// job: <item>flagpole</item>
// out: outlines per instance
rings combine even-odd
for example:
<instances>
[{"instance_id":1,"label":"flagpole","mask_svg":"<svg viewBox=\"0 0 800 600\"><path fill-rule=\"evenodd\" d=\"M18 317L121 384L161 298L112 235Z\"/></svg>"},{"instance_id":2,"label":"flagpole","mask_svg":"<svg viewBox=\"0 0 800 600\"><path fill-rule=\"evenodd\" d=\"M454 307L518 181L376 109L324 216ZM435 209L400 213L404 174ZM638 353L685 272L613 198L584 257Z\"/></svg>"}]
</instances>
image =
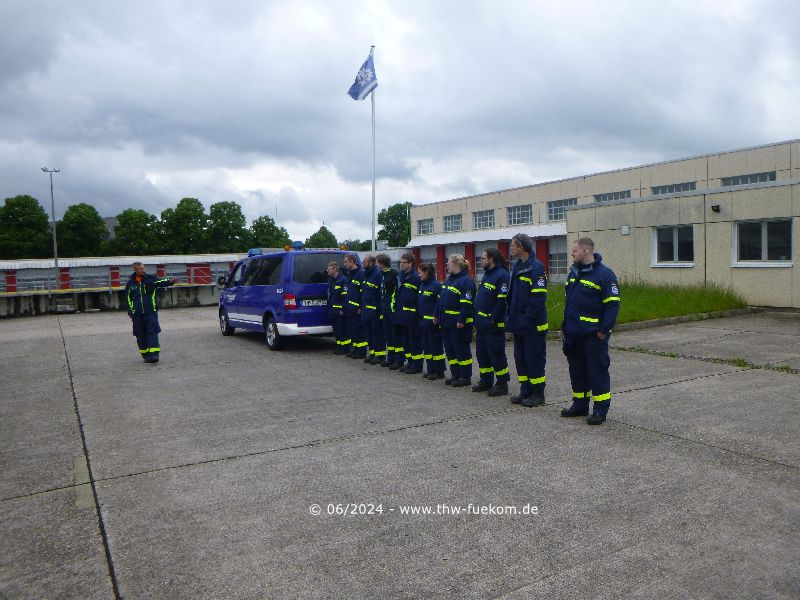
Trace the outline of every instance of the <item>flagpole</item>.
<instances>
[{"instance_id":1,"label":"flagpole","mask_svg":"<svg viewBox=\"0 0 800 600\"><path fill-rule=\"evenodd\" d=\"M375 199L376 193L376 147L375 124L375 89L370 94L371 98L372 120L372 216L372 251L376 252L376 235L375 231L376 227L376 204ZM374 51L375 46L372 44L370 51L370 56L372 56Z\"/></svg>"}]
</instances>

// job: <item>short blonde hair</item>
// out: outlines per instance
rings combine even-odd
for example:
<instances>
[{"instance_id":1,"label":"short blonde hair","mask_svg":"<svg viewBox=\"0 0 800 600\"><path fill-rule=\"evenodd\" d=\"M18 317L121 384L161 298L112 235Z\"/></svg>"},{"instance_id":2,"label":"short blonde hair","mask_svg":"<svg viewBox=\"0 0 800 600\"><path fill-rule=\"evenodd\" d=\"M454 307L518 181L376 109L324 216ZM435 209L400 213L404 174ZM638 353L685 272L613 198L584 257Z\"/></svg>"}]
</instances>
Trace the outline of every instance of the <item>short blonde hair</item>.
<instances>
[{"instance_id":1,"label":"short blonde hair","mask_svg":"<svg viewBox=\"0 0 800 600\"><path fill-rule=\"evenodd\" d=\"M457 264L464 270L469 270L469 264L463 255L459 254L451 254L448 260Z\"/></svg>"}]
</instances>

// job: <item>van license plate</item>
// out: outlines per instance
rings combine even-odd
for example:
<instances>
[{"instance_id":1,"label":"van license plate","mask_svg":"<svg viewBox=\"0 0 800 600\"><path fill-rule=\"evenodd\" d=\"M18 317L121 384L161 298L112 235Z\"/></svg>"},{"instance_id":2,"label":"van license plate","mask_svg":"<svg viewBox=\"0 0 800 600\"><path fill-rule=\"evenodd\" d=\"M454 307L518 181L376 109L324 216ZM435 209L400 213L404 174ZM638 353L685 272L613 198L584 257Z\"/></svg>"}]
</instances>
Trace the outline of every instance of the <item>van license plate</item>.
<instances>
[{"instance_id":1,"label":"van license plate","mask_svg":"<svg viewBox=\"0 0 800 600\"><path fill-rule=\"evenodd\" d=\"M306 300L302 300L302 306L306 307L321 306L326 306L328 302L324 299L308 299Z\"/></svg>"}]
</instances>

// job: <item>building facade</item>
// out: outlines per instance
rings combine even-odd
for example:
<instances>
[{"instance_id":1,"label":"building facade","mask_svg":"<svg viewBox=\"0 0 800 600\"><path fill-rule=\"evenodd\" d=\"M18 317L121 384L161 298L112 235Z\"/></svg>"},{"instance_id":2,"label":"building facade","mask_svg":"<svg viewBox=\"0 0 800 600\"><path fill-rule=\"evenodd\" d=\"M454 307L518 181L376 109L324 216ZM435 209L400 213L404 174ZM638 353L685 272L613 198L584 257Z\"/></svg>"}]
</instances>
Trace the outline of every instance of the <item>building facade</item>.
<instances>
[{"instance_id":1,"label":"building facade","mask_svg":"<svg viewBox=\"0 0 800 600\"><path fill-rule=\"evenodd\" d=\"M434 261L442 278L447 254L463 253L472 264L486 246L496 247L507 256L509 240L516 233L525 232L536 240L536 252L555 282L564 278L569 264L569 241L583 235L594 238L603 256L622 278L683 284L712 283L734 288L752 304L800 307L800 278L793 273L800 237L800 140L784 142L584 176L413 207L411 211L412 238L410 245L422 260Z\"/></svg>"}]
</instances>

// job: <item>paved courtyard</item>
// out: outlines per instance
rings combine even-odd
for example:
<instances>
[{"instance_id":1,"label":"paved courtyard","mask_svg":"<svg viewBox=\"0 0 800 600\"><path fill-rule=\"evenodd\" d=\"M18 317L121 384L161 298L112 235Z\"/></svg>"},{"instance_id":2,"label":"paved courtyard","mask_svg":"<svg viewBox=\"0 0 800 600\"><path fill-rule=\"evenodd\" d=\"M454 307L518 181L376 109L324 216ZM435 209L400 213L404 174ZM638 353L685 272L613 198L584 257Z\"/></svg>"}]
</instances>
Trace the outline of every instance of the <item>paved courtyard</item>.
<instances>
[{"instance_id":1,"label":"paved courtyard","mask_svg":"<svg viewBox=\"0 0 800 600\"><path fill-rule=\"evenodd\" d=\"M0 467L0 598L799 598L800 590L800 376L790 370L800 368L800 314L770 312L620 333L612 339L613 398L609 421L597 428L558 416L571 394L559 343L549 343L547 406L527 410L498 399L332 355L332 339L296 339L283 352L270 352L256 334L219 335L215 307L161 311L163 360L155 367L140 361L125 313L76 314L0 321Z\"/></svg>"}]
</instances>

